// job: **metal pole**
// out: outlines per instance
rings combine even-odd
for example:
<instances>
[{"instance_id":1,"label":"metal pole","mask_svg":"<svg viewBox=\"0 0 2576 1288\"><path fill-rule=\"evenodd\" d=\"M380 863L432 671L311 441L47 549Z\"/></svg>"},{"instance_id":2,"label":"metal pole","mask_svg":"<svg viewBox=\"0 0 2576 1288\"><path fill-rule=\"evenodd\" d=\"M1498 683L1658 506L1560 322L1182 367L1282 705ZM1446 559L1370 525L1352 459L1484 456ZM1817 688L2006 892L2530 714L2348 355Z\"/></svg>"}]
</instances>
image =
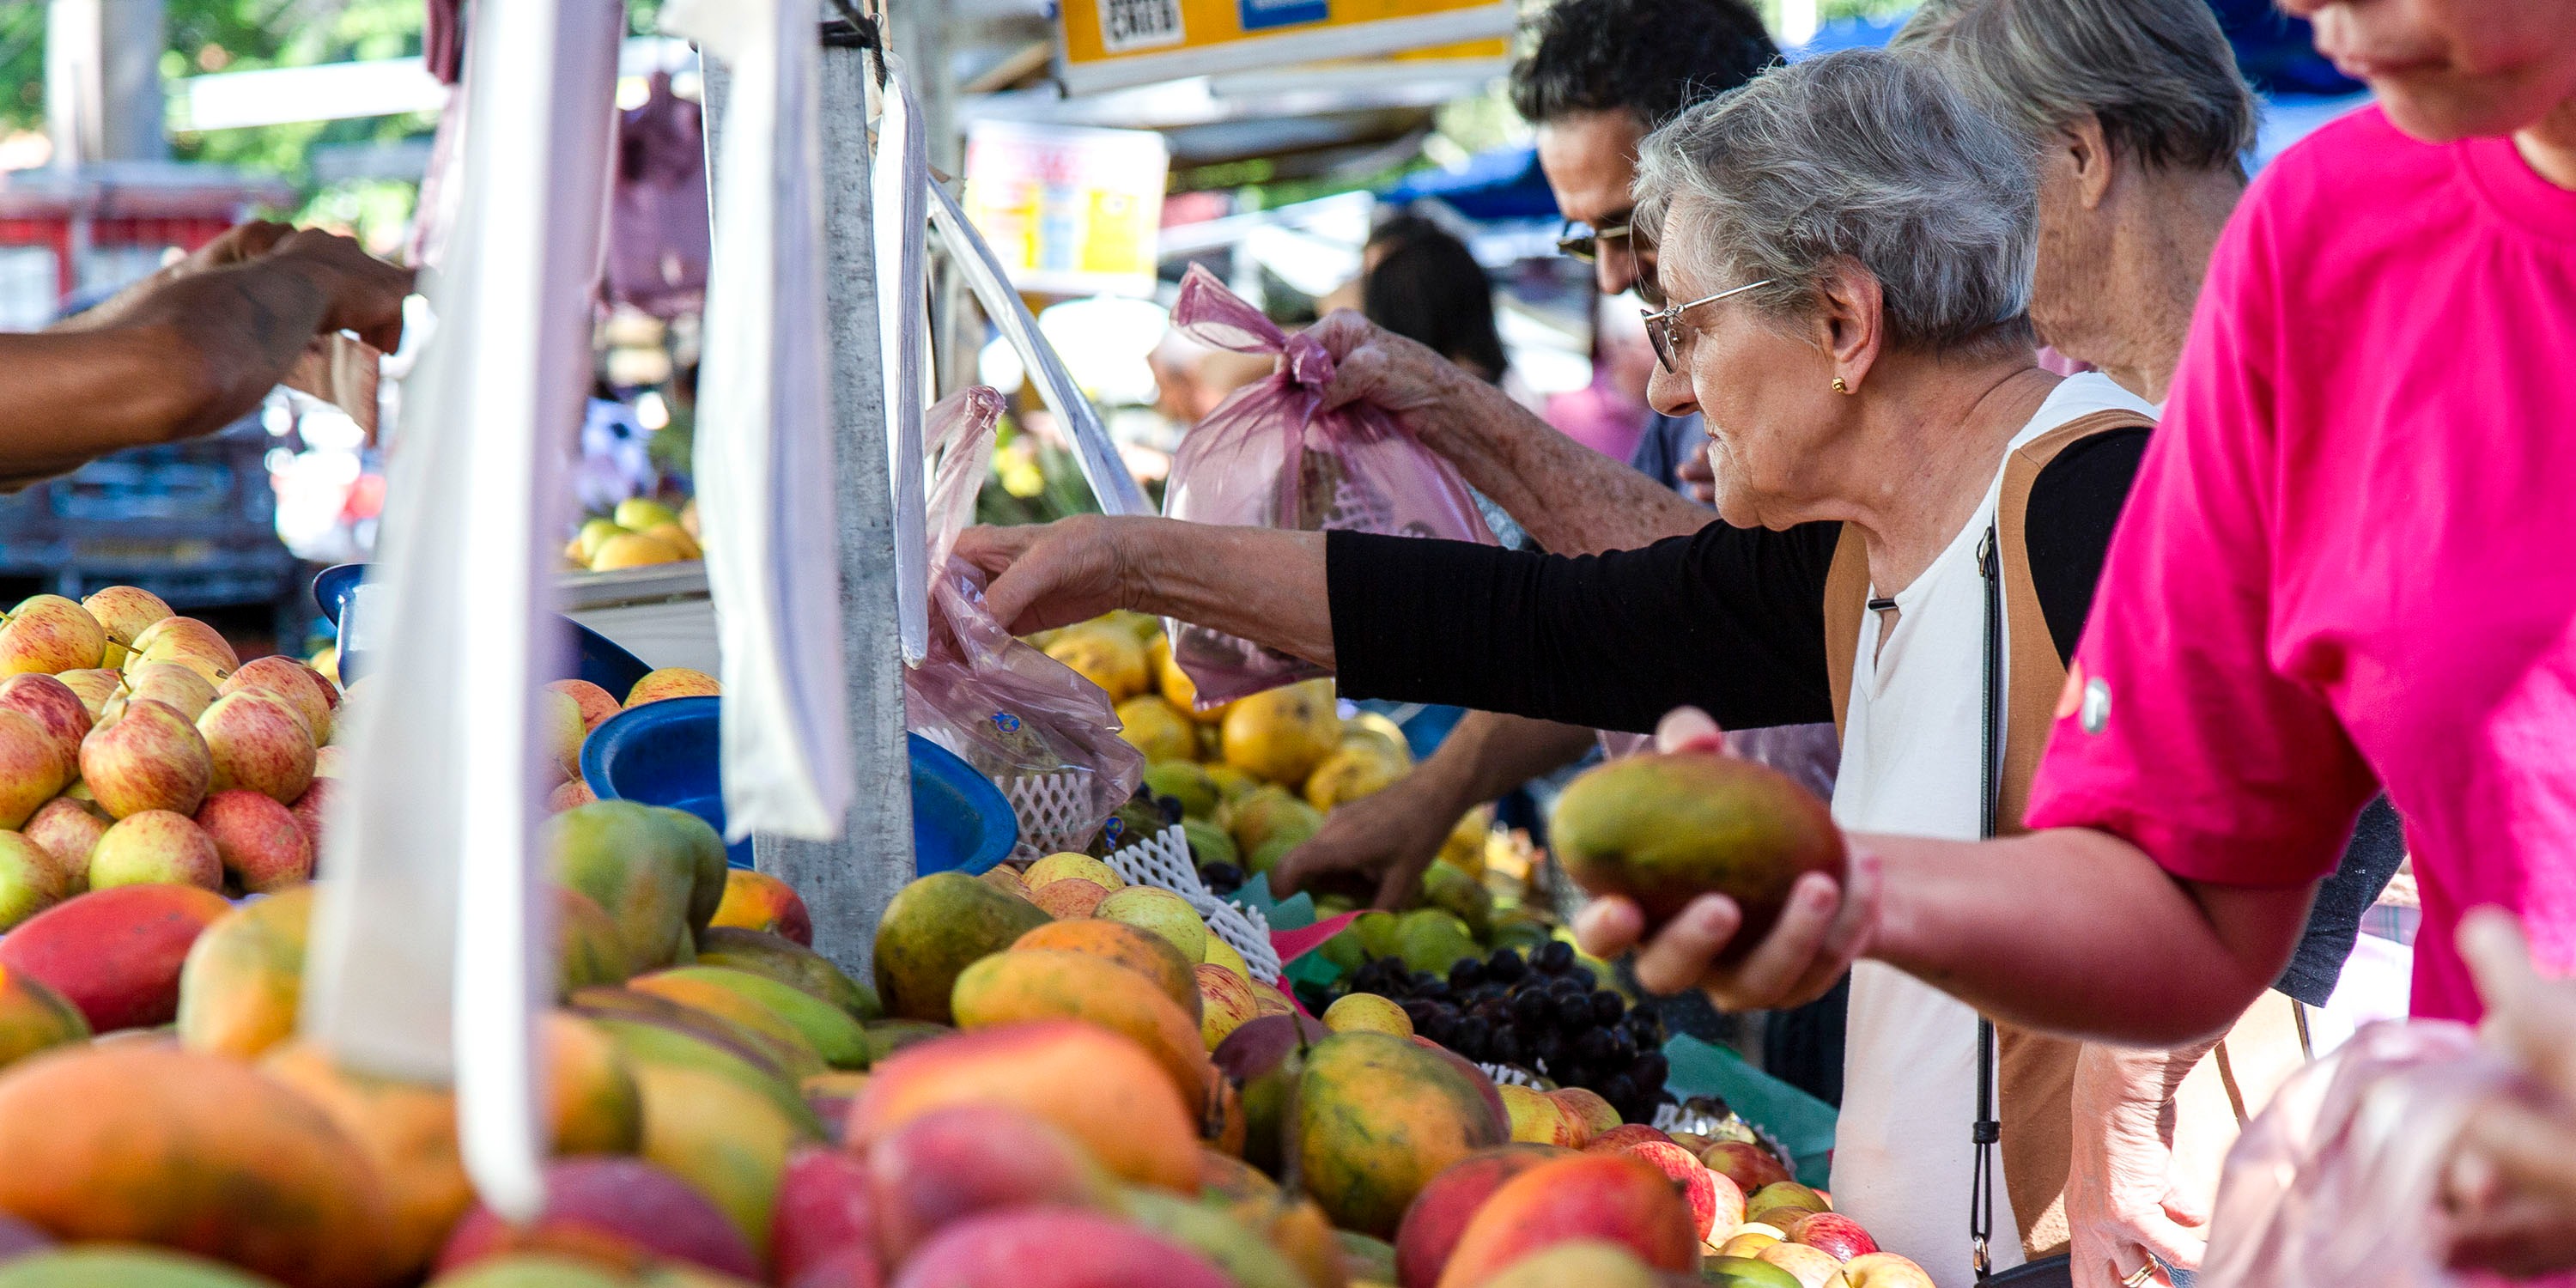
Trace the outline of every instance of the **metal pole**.
<instances>
[{"instance_id":1,"label":"metal pole","mask_svg":"<svg viewBox=\"0 0 2576 1288\"><path fill-rule=\"evenodd\" d=\"M757 834L754 844L755 866L794 885L812 914L815 948L858 979L871 978L873 936L883 908L914 874L909 769L895 585L893 510L886 445L865 123L869 71L863 50L825 47L821 69L824 229L839 520L838 548L843 596L843 650L857 787L841 838L824 843ZM728 78L709 64L706 101L710 148L721 128Z\"/></svg>"}]
</instances>

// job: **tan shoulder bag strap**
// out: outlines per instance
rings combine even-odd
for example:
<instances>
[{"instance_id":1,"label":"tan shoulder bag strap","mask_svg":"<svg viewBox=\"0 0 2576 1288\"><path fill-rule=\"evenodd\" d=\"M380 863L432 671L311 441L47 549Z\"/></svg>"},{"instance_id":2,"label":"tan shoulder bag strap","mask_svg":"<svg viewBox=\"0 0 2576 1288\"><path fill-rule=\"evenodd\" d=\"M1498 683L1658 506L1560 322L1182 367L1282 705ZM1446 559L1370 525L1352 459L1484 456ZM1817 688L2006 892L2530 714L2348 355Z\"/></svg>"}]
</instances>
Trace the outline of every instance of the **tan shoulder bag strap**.
<instances>
[{"instance_id":1,"label":"tan shoulder bag strap","mask_svg":"<svg viewBox=\"0 0 2576 1288\"><path fill-rule=\"evenodd\" d=\"M1845 724L1870 584L1865 543L1857 527L1847 522L1840 527L1825 586L1823 602L1825 648L1834 721L1839 741Z\"/></svg>"},{"instance_id":2,"label":"tan shoulder bag strap","mask_svg":"<svg viewBox=\"0 0 2576 1288\"><path fill-rule=\"evenodd\" d=\"M2032 780L2051 732L2065 676L2029 570L2026 518L2030 495L2041 472L2068 446L2099 433L2153 426L2153 420L2134 412L2107 410L2076 418L2015 449L2006 462L1999 498L1996 543L2007 630L2005 739L1998 777L1997 834L2020 834ZM2065 1250L2069 1237L2062 1196L2071 1161L2072 1081L2081 1042L1996 1023L1995 1078L1999 1101L2004 1172L2026 1257L2033 1260Z\"/></svg>"},{"instance_id":3,"label":"tan shoulder bag strap","mask_svg":"<svg viewBox=\"0 0 2576 1288\"><path fill-rule=\"evenodd\" d=\"M2038 598L2028 560L2027 511L2032 490L2044 468L2073 443L2104 433L2155 426L2152 419L2137 412L2109 409L2077 417L2013 450L2004 467L1997 516L1998 546L2007 625L2008 716L1999 794L1999 835L2021 834L2032 782L2056 720L2056 711L2066 676Z\"/></svg>"}]
</instances>

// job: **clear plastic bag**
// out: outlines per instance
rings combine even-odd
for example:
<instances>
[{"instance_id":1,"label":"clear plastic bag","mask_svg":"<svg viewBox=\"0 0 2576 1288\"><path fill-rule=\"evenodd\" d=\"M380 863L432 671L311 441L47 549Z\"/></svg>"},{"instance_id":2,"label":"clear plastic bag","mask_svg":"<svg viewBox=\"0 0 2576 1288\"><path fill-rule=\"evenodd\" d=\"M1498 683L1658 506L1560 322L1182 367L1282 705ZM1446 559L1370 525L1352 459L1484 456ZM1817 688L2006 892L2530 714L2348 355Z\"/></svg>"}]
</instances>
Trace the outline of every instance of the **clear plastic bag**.
<instances>
[{"instance_id":1,"label":"clear plastic bag","mask_svg":"<svg viewBox=\"0 0 2576 1288\"><path fill-rule=\"evenodd\" d=\"M1334 360L1316 339L1289 335L1195 264L1184 278L1171 317L1174 325L1192 338L1230 351L1284 356L1280 371L1237 391L1185 435L1171 467L1163 512L1170 517L1203 523L1309 530L1334 529L1494 543L1494 538L1455 469L1406 433L1380 408L1360 402L1324 411L1320 397L1333 378ZM1324 673L1319 667L1229 635L1175 621L1167 623L1174 660L1193 680L1201 709Z\"/></svg>"},{"instance_id":2,"label":"clear plastic bag","mask_svg":"<svg viewBox=\"0 0 2576 1288\"><path fill-rule=\"evenodd\" d=\"M1069 773L1087 779L1088 792L1071 804L1070 817L1049 819L1037 829L1057 836L1078 835L1077 846L1132 795L1141 777L1143 754L1125 740L1110 696L1091 681L1010 634L985 608L983 574L951 554L956 538L972 517L975 496L985 476L1003 403L997 392L977 385L932 406L925 418L925 441L936 455L926 512L931 566L928 656L906 673L908 728L954 752L1012 794L1014 786ZM1024 832L1038 822L1023 818Z\"/></svg>"},{"instance_id":3,"label":"clear plastic bag","mask_svg":"<svg viewBox=\"0 0 2576 1288\"><path fill-rule=\"evenodd\" d=\"M2199 1288L2451 1288L2499 1281L2443 1268L2448 1233L2437 1195L2443 1171L2470 1111L2482 1098L2508 1087L2516 1075L2501 1057L2478 1044L2474 1030L2455 1022L2416 1020L2369 1024L2336 1052L2295 1074L2244 1132L2229 1156L2216 1202L2209 1253L2198 1275Z\"/></svg>"}]
</instances>

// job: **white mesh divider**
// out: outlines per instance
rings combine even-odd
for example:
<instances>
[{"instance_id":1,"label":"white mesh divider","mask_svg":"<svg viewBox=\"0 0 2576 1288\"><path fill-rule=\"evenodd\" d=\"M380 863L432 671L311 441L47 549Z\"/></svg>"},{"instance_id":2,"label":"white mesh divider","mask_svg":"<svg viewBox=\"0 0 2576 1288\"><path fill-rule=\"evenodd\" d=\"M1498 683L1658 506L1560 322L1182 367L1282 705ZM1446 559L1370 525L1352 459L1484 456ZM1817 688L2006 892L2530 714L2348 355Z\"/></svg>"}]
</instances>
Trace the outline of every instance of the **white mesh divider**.
<instances>
[{"instance_id":1,"label":"white mesh divider","mask_svg":"<svg viewBox=\"0 0 2576 1288\"><path fill-rule=\"evenodd\" d=\"M1226 901L1211 893L1197 875L1182 827L1169 827L1141 842L1112 852L1106 861L1126 882L1160 888L1182 896L1201 916L1210 928L1243 958L1253 978L1268 985L1278 983L1281 965L1264 914Z\"/></svg>"},{"instance_id":2,"label":"white mesh divider","mask_svg":"<svg viewBox=\"0 0 2576 1288\"><path fill-rule=\"evenodd\" d=\"M1084 822L1092 805L1092 770L1078 767L1041 775L1010 776L997 782L1018 817L1020 838L1009 859L1023 864L1052 853L1085 850L1098 826Z\"/></svg>"}]
</instances>

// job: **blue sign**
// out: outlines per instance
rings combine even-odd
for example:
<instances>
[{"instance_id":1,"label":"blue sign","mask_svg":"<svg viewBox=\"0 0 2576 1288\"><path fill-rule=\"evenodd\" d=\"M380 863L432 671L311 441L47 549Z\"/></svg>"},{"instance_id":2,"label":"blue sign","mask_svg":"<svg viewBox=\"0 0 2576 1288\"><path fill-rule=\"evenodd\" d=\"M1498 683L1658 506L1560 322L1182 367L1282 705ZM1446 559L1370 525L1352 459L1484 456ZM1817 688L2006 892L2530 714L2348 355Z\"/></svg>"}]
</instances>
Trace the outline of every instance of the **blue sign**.
<instances>
[{"instance_id":1,"label":"blue sign","mask_svg":"<svg viewBox=\"0 0 2576 1288\"><path fill-rule=\"evenodd\" d=\"M1330 16L1328 0L1238 0L1241 27L1246 32L1326 22Z\"/></svg>"}]
</instances>

